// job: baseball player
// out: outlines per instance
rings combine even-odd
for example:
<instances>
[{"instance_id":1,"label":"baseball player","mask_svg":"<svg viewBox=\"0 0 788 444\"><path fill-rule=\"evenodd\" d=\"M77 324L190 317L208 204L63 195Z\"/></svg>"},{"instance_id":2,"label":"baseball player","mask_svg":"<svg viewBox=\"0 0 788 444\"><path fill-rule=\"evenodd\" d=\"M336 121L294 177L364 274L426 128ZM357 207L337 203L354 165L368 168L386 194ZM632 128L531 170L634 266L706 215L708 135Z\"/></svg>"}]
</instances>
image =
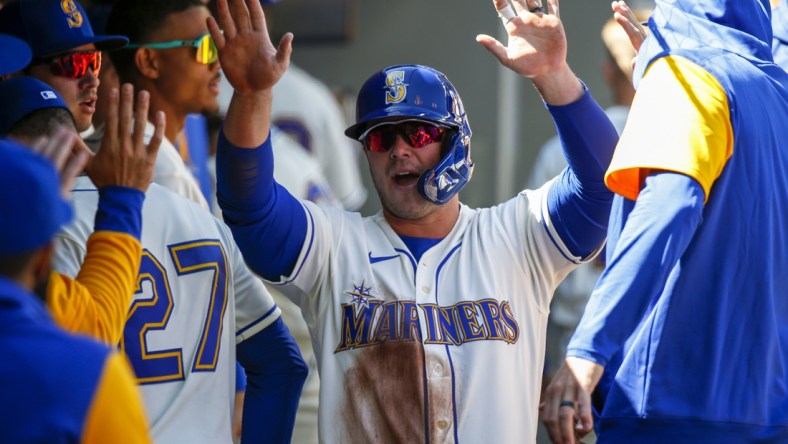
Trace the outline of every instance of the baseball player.
<instances>
[{"instance_id":1,"label":"baseball player","mask_svg":"<svg viewBox=\"0 0 788 444\"><path fill-rule=\"evenodd\" d=\"M207 34L205 20L209 15L209 11L202 0L169 0L138 2L130 0L115 1L106 24L106 31L128 36L131 43L123 49L109 53L120 82L132 83L136 87L150 91L152 109L163 110L167 116L167 127L154 174L154 182L200 204L208 210L209 205L198 183L184 162L175 143L180 139L188 114L209 111L215 112L218 106L216 99L220 74L212 42ZM149 134L153 128L149 125L146 130Z\"/></svg>"},{"instance_id":2,"label":"baseball player","mask_svg":"<svg viewBox=\"0 0 788 444\"><path fill-rule=\"evenodd\" d=\"M247 418L244 422L243 442L283 442L289 440L299 394L306 375L306 368L275 304L259 280L247 270L226 226L197 205L152 183L143 206L142 255L137 291L132 301L120 345L134 368L151 422L152 436L159 443L205 443L226 442L231 436L231 410L235 389L235 358L246 368L249 383L244 410ZM66 275L75 275L85 254L85 243L92 229L90 219L95 212L98 194L94 185L85 176L76 180L74 192L75 221L59 234L55 268Z\"/></svg>"},{"instance_id":3,"label":"baseball player","mask_svg":"<svg viewBox=\"0 0 788 444\"><path fill-rule=\"evenodd\" d=\"M234 390L236 349L230 334L235 330L239 361L245 364L253 390L247 395L246 410L255 418L268 418L272 421L256 421L245 429L244 442L283 442L289 440L299 394L307 372L296 346L279 316L279 311L262 285L243 264L225 226L196 204L157 186L148 189L142 211L142 265L138 249L134 267L140 266L139 276L132 281L138 293L118 311L108 310L104 321L123 330L112 341L120 344L133 366L142 390L155 442L222 442L230 439L230 417ZM95 214L106 217L123 208L119 205L100 211L107 202L107 190L98 191L87 177L79 177L73 195L76 208L76 220L59 234L54 264L56 270L69 276L83 276L86 268L103 264L89 263L92 253L95 260L121 267L117 274L131 268L114 252L95 258L95 239L101 233L92 233ZM86 324L93 320L71 315L83 314L72 299L62 298L60 310L52 310L59 323ZM29 131L47 127L49 115L36 113L49 103L37 102L30 107L25 120L40 118L24 127ZM141 221L124 213L109 222L121 223L127 215L130 227L110 225L108 230L139 232ZM137 132L147 116L147 96L142 94L137 103ZM121 114L131 121L131 86L125 85ZM98 164L118 148L104 144L94 160ZM113 133L115 117L109 116L105 140ZM136 180L149 183L142 172L129 167ZM103 163L91 167L111 170L118 167ZM15 134L33 139L45 134ZM163 121L157 131L159 140L163 132ZM12 87L20 85L21 79L13 79ZM147 164L148 179L152 165ZM122 299L116 293L114 303Z\"/></svg>"},{"instance_id":4,"label":"baseball player","mask_svg":"<svg viewBox=\"0 0 788 444\"><path fill-rule=\"evenodd\" d=\"M39 288L46 286L55 232L72 217L72 210L60 193L58 173L49 161L14 142L2 140L0 144L0 189L0 208L4 216L0 218L0 346L0 390L3 394L3 402L0 406L0 441L7 443L52 442L113 443L151 443L146 418L129 366L118 353L91 340L70 335L55 326L35 292Z\"/></svg>"},{"instance_id":5,"label":"baseball player","mask_svg":"<svg viewBox=\"0 0 788 444\"><path fill-rule=\"evenodd\" d=\"M324 442L516 442L535 439L546 321L551 294L563 277L579 263L591 259L602 246L611 197L602 178L617 139L615 129L567 65L565 38L556 0L548 3L549 15L537 3L516 2L516 10L504 2L495 2L510 37L508 48L487 35L477 37L502 63L534 81L564 138L570 167L562 176L537 190L526 190L495 208L473 209L461 204L457 193L471 178L470 127L458 93L444 75L429 67L414 65L391 66L376 73L359 90L356 122L345 134L362 142L383 210L372 218L297 201L272 179L272 153L268 136L272 87L288 66L292 35L287 33L276 49L269 39L259 2L234 0L230 8L225 0L218 2L218 22L208 21L225 74L236 90L220 137L217 161L219 202L248 263L259 275L276 284L299 305L311 331L320 371L320 439ZM264 253L264 248L279 252L274 256Z\"/></svg>"},{"instance_id":6,"label":"baseball player","mask_svg":"<svg viewBox=\"0 0 788 444\"><path fill-rule=\"evenodd\" d=\"M128 41L124 36L95 36L83 7L73 0L18 0L0 9L0 29L25 41L31 46L33 59L24 74L40 79L59 92L71 110L77 129L81 132L89 129L95 108L97 90L99 85L98 76L101 65L101 51L114 49L124 46Z\"/></svg>"},{"instance_id":7,"label":"baseball player","mask_svg":"<svg viewBox=\"0 0 788 444\"><path fill-rule=\"evenodd\" d=\"M650 33L640 47L634 73L637 91L627 124L605 178L615 193L608 239L608 266L594 290L578 329L570 342L565 362L548 391L544 412L554 442L574 442L574 433L587 433L592 427L591 394L594 389L598 442L684 442L747 443L788 442L788 405L786 399L788 352L786 329L788 322L788 238L784 221L788 210L788 162L784 142L788 127L788 74L773 62L769 1L658 0L649 24ZM623 2L613 2L617 17L625 18Z\"/></svg>"},{"instance_id":8,"label":"baseball player","mask_svg":"<svg viewBox=\"0 0 788 444\"><path fill-rule=\"evenodd\" d=\"M86 334L113 345L120 340L126 313L136 286L136 278L141 255L140 236L141 225L140 214L145 191L150 183L157 148L163 133L163 122L158 126L157 133L150 145L144 145L140 138L132 138L131 109L134 92L128 89L121 97L116 89L112 95L111 131L106 134L103 151L93 158L86 172L101 188L101 199L95 217L94 231L87 243L88 254L75 280L55 272L49 277L45 300L55 322L68 331ZM70 193L73 177L80 173L88 159L89 152L76 135L73 119L65 102L51 87L32 77L20 76L0 82L0 101L7 104L0 109L0 134L35 146L63 171L65 195ZM141 92L137 101L141 116L147 115L147 93ZM38 137L49 137L49 142L42 147L36 145Z\"/></svg>"}]
</instances>

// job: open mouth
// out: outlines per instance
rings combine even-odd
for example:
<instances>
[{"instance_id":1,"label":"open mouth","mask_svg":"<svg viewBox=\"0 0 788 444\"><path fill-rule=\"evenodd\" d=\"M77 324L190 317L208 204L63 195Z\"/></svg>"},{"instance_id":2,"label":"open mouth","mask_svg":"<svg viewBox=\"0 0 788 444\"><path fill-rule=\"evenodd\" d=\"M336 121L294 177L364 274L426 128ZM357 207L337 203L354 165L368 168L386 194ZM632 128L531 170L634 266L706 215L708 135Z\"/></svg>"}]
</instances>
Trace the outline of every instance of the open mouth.
<instances>
[{"instance_id":1,"label":"open mouth","mask_svg":"<svg viewBox=\"0 0 788 444\"><path fill-rule=\"evenodd\" d=\"M396 173L392 178L395 184L399 186L406 187L415 185L418 180L419 176L418 174L411 172L402 172L400 173Z\"/></svg>"},{"instance_id":2,"label":"open mouth","mask_svg":"<svg viewBox=\"0 0 788 444\"><path fill-rule=\"evenodd\" d=\"M91 98L80 102L80 106L84 111L92 113L95 112L96 100L95 98Z\"/></svg>"}]
</instances>

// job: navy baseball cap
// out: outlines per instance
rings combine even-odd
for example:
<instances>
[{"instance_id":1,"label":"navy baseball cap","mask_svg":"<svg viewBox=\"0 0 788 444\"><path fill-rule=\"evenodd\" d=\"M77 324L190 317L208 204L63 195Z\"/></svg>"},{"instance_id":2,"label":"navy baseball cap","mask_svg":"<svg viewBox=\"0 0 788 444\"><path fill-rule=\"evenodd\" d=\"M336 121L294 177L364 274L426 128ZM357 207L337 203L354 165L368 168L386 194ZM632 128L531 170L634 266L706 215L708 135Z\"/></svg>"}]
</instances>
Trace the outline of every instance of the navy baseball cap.
<instances>
[{"instance_id":1,"label":"navy baseball cap","mask_svg":"<svg viewBox=\"0 0 788 444\"><path fill-rule=\"evenodd\" d=\"M108 36L104 35L98 36L94 35L88 16L83 7L74 0L17 0L0 9L0 28L4 32L24 40L32 48L33 57L41 57L66 52L82 45L93 43L98 50L109 50L121 48L128 44L128 39L123 36L114 35Z\"/></svg>"},{"instance_id":2,"label":"navy baseball cap","mask_svg":"<svg viewBox=\"0 0 788 444\"><path fill-rule=\"evenodd\" d=\"M11 74L22 70L27 67L32 57L32 52L28 45L23 41L10 35L0 34L0 75Z\"/></svg>"},{"instance_id":3,"label":"navy baseball cap","mask_svg":"<svg viewBox=\"0 0 788 444\"><path fill-rule=\"evenodd\" d=\"M6 135L12 127L30 113L40 109L58 107L68 110L68 107L60 95L49 85L37 79L25 76L8 79L0 83L0 103L4 103L0 108L0 135Z\"/></svg>"},{"instance_id":4,"label":"navy baseball cap","mask_svg":"<svg viewBox=\"0 0 788 444\"><path fill-rule=\"evenodd\" d=\"M34 251L50 242L63 225L69 222L73 216L73 210L61 195L59 174L52 163L19 143L0 138L0 189L6 190L0 196L0 207L4 215L0 220L0 255L11 255Z\"/></svg>"}]
</instances>

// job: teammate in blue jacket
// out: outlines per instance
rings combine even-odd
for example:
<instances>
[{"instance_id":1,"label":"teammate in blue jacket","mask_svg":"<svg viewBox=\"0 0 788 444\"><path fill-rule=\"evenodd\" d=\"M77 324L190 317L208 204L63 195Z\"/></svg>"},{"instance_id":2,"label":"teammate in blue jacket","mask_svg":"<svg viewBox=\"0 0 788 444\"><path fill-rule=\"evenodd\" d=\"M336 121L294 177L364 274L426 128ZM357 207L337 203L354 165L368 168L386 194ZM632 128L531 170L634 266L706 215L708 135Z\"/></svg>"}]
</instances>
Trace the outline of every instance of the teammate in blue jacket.
<instances>
[{"instance_id":1,"label":"teammate in blue jacket","mask_svg":"<svg viewBox=\"0 0 788 444\"><path fill-rule=\"evenodd\" d=\"M516 442L535 439L547 317L552 291L576 264L593 258L603 243L611 196L602 181L617 138L615 129L566 63L566 42L556 0L549 1L547 14L538 2L517 1L514 8L503 0L494 2L509 35L508 47L488 36L477 37L505 66L534 81L565 140L570 169L538 190L526 190L495 208L472 209L460 203L458 193L471 178L470 126L458 92L442 73L422 65L396 65L374 73L359 91L356 123L344 133L362 144L384 210L372 218L298 201L272 179L273 161L269 135L272 88L288 66L292 35L284 37L277 50L268 39L263 13L257 0L218 1L218 23L208 22L226 77L235 89L220 138L217 162L219 203L248 264L260 275L277 285L298 304L311 331L321 377L319 440L328 443L406 442Z\"/></svg>"},{"instance_id":2,"label":"teammate in blue jacket","mask_svg":"<svg viewBox=\"0 0 788 444\"><path fill-rule=\"evenodd\" d=\"M577 331L569 345L565 364L549 388L543 411L554 442L573 442L575 433L584 434L592 428L591 392L598 417L598 442L704 442L727 443L784 442L788 441L788 272L788 222L788 155L784 143L788 128L788 74L773 62L769 0L658 0L649 24L650 34L640 47L635 68L637 91L629 118L605 179L609 187L616 192L609 227L607 269L596 286Z\"/></svg>"},{"instance_id":3,"label":"teammate in blue jacket","mask_svg":"<svg viewBox=\"0 0 788 444\"><path fill-rule=\"evenodd\" d=\"M53 165L46 159L17 143L0 139L0 187L4 190L0 197L0 292L0 388L4 401L0 407L0 443L54 442L85 443L147 443L151 442L141 398L126 360L110 347L83 337L72 336L57 327L45 308L44 299L51 267L55 234L73 215L72 207L61 197L59 177Z\"/></svg>"}]
</instances>

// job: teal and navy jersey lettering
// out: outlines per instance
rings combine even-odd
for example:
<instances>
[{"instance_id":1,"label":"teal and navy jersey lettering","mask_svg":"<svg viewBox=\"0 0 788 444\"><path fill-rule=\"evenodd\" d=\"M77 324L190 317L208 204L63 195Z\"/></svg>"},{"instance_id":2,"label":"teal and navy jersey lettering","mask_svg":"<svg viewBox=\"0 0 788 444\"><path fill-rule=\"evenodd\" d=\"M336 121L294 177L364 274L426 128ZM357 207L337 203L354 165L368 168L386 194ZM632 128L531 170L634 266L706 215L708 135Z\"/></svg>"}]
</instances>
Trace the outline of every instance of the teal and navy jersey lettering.
<instances>
[{"instance_id":1,"label":"teal and navy jersey lettering","mask_svg":"<svg viewBox=\"0 0 788 444\"><path fill-rule=\"evenodd\" d=\"M599 441L605 442L656 442L786 442L788 436L788 253L788 152L783 141L788 133L788 74L773 63L770 48L772 40L768 1L660 0L650 22L652 32L638 54L638 90L627 125L607 175L607 183L616 193L608 239L609 265L592 296L583 319L569 346L568 355L588 358L607 366L601 389Z\"/></svg>"}]
</instances>

